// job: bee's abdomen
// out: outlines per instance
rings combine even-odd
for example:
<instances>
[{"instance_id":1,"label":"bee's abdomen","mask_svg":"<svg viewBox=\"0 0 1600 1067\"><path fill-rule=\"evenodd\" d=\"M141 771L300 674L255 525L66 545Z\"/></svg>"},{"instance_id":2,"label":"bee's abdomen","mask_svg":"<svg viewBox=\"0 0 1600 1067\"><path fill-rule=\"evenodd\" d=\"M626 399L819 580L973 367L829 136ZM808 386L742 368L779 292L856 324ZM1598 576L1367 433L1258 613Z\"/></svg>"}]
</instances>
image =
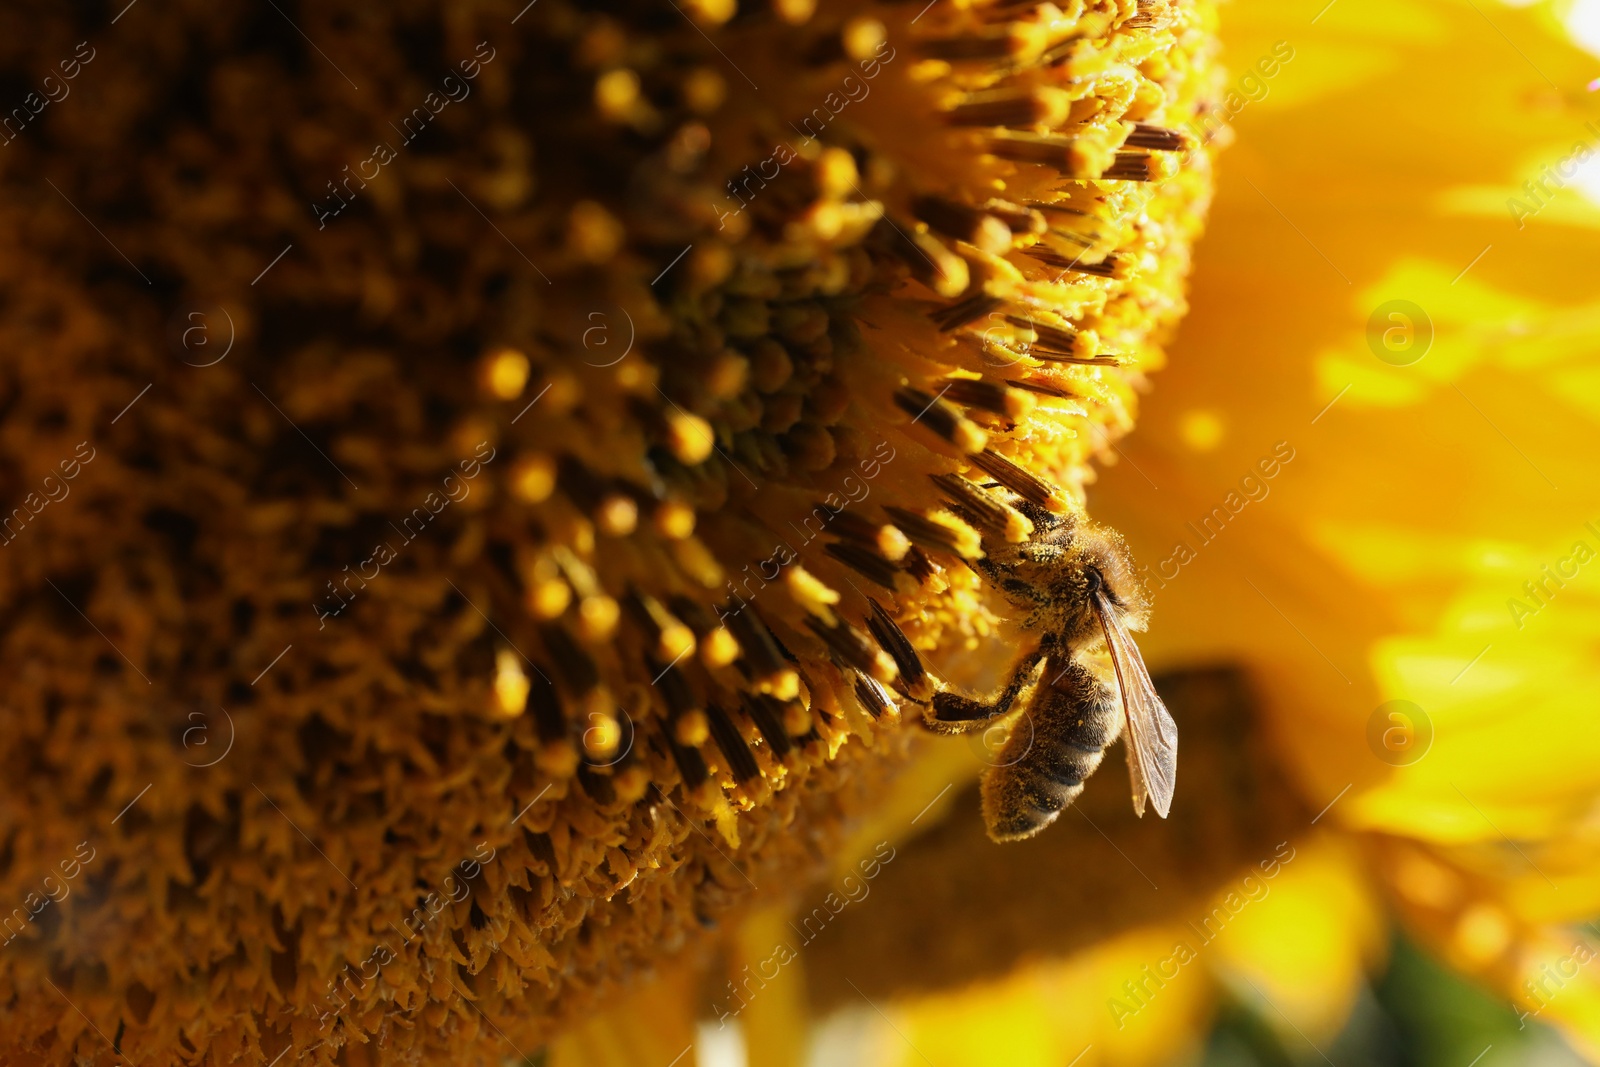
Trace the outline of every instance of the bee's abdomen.
<instances>
[{"instance_id":1,"label":"bee's abdomen","mask_svg":"<svg viewBox=\"0 0 1600 1067\"><path fill-rule=\"evenodd\" d=\"M1082 791L1084 781L1100 766L1105 748L1117 739L1122 729L1122 713L1116 688L1099 681L1091 671L1073 662L1064 669L1048 663L1045 678L1052 678L1052 670L1060 676L1056 684L1041 683L1024 714L1015 721L997 764L985 774L982 787L983 810L989 835L999 842L1032 836L1055 819Z\"/></svg>"}]
</instances>

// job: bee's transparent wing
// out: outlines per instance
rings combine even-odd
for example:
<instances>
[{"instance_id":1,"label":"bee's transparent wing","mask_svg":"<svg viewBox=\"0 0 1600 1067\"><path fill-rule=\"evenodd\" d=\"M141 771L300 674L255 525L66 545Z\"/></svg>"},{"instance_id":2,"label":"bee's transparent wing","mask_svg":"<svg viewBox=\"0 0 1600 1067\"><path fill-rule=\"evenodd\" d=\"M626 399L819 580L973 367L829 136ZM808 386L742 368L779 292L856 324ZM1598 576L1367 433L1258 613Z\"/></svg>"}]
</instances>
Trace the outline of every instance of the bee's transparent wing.
<instances>
[{"instance_id":1,"label":"bee's transparent wing","mask_svg":"<svg viewBox=\"0 0 1600 1067\"><path fill-rule=\"evenodd\" d=\"M1115 669L1126 719L1124 741L1133 789L1133 802L1136 813L1142 817L1147 796L1160 817L1167 817L1175 787L1177 727L1154 687L1137 646L1122 620L1120 613L1103 591L1097 593L1095 607Z\"/></svg>"}]
</instances>

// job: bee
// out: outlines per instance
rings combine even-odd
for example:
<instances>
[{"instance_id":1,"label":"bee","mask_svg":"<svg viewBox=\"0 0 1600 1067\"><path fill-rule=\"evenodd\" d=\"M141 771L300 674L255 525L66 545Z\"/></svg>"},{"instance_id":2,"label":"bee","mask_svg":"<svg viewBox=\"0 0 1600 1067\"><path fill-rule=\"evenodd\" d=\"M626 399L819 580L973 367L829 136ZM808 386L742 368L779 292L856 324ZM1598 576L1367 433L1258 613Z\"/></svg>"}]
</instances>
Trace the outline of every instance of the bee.
<instances>
[{"instance_id":1,"label":"bee","mask_svg":"<svg viewBox=\"0 0 1600 1067\"><path fill-rule=\"evenodd\" d=\"M951 734L980 730L1009 713L1020 696L1027 705L1002 746L999 762L985 772L981 785L982 809L989 837L998 842L1021 840L1037 834L1073 802L1102 761L1104 750L1121 736L1125 744L1135 812L1142 817L1147 799L1161 817L1168 816L1175 783L1177 727L1154 687L1130 630L1143 630L1148 614L1147 597L1125 542L1115 531L1081 518L1057 516L1023 499L1012 504L1034 523L1034 537L1020 544L986 542L987 555L974 565L1023 615L1020 628L1028 640L1002 691L986 700L945 689L933 694L924 714L924 724L935 732Z\"/></svg>"}]
</instances>

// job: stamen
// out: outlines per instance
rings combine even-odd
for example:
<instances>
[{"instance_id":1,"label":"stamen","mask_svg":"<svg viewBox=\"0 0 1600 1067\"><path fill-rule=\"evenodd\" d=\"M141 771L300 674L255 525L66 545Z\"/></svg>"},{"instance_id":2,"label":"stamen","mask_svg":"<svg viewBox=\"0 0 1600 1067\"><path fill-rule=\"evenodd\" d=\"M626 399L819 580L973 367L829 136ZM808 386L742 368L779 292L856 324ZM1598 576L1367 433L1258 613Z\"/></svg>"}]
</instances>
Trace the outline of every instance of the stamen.
<instances>
[{"instance_id":1,"label":"stamen","mask_svg":"<svg viewBox=\"0 0 1600 1067\"><path fill-rule=\"evenodd\" d=\"M552 660L552 665L557 677L571 694L586 694L600 686L601 677L598 667L588 653L559 624L548 624L539 626L539 632Z\"/></svg>"},{"instance_id":2,"label":"stamen","mask_svg":"<svg viewBox=\"0 0 1600 1067\"><path fill-rule=\"evenodd\" d=\"M528 706L531 711L540 745L535 754L535 766L541 772L555 779L570 778L578 764L578 751L567 733L567 723L556 688L542 677L531 681Z\"/></svg>"},{"instance_id":3,"label":"stamen","mask_svg":"<svg viewBox=\"0 0 1600 1067\"><path fill-rule=\"evenodd\" d=\"M983 205L985 211L1005 223L1014 234L1043 234L1048 228L1048 224L1041 212L1033 208L998 199L991 199Z\"/></svg>"},{"instance_id":4,"label":"stamen","mask_svg":"<svg viewBox=\"0 0 1600 1067\"><path fill-rule=\"evenodd\" d=\"M1027 390L1031 392L1059 399L1072 400L1086 400L1084 396L1074 393L1059 385L1036 378L1011 380L1010 384L1014 387ZM1092 364L1094 361L1072 361Z\"/></svg>"},{"instance_id":5,"label":"stamen","mask_svg":"<svg viewBox=\"0 0 1600 1067\"><path fill-rule=\"evenodd\" d=\"M843 510L834 515L830 530L893 562L903 559L910 546L904 534L892 525L875 523L850 510Z\"/></svg>"},{"instance_id":6,"label":"stamen","mask_svg":"<svg viewBox=\"0 0 1600 1067\"><path fill-rule=\"evenodd\" d=\"M890 505L883 508L915 544L929 550L947 552L968 560L982 557L981 539L975 530L953 515L945 513L918 514L904 508Z\"/></svg>"},{"instance_id":7,"label":"stamen","mask_svg":"<svg viewBox=\"0 0 1600 1067\"><path fill-rule=\"evenodd\" d=\"M898 567L867 547L853 543L826 543L823 551L862 576L892 592L909 592L901 586L911 584L900 579L902 573Z\"/></svg>"},{"instance_id":8,"label":"stamen","mask_svg":"<svg viewBox=\"0 0 1600 1067\"><path fill-rule=\"evenodd\" d=\"M790 671L789 663L782 654L779 646L770 631L750 604L746 604L743 609L727 616L727 623L734 633L744 654L740 662L747 662L756 677L770 679Z\"/></svg>"},{"instance_id":9,"label":"stamen","mask_svg":"<svg viewBox=\"0 0 1600 1067\"><path fill-rule=\"evenodd\" d=\"M1085 334L1079 331L1051 325L1020 316L1007 316L1006 321L1011 325L1030 330L1035 335L1036 345L1067 355L1084 357L1091 356L1093 352L1083 351L1086 344Z\"/></svg>"},{"instance_id":10,"label":"stamen","mask_svg":"<svg viewBox=\"0 0 1600 1067\"><path fill-rule=\"evenodd\" d=\"M858 672L852 672L854 679L854 693L860 703L875 721L887 717L890 724L899 720L899 710L889 691L875 680Z\"/></svg>"},{"instance_id":11,"label":"stamen","mask_svg":"<svg viewBox=\"0 0 1600 1067\"><path fill-rule=\"evenodd\" d=\"M1031 520L1004 502L982 491L967 479L951 474L931 475L933 481L953 497L950 503L953 510L974 525L999 533L1010 543L1020 543L1028 539L1034 528Z\"/></svg>"},{"instance_id":12,"label":"stamen","mask_svg":"<svg viewBox=\"0 0 1600 1067\"><path fill-rule=\"evenodd\" d=\"M946 113L946 121L955 126L988 126L1021 127L1041 125L1051 127L1059 126L1067 119L1072 102L1065 91L1049 86L1033 86L1021 91L1005 90L971 94L965 101Z\"/></svg>"},{"instance_id":13,"label":"stamen","mask_svg":"<svg viewBox=\"0 0 1600 1067\"><path fill-rule=\"evenodd\" d=\"M653 654L666 662L675 662L694 651L696 643L693 632L664 608L655 598L631 591L624 601L630 619L654 645Z\"/></svg>"},{"instance_id":14,"label":"stamen","mask_svg":"<svg viewBox=\"0 0 1600 1067\"><path fill-rule=\"evenodd\" d=\"M600 532L612 536L621 537L631 534L637 523L638 507L633 495L610 479L597 475L571 455L562 455L558 461L558 478L560 487L580 509L593 518Z\"/></svg>"},{"instance_id":15,"label":"stamen","mask_svg":"<svg viewBox=\"0 0 1600 1067\"><path fill-rule=\"evenodd\" d=\"M928 58L954 61L969 60L1023 60L1038 56L1047 43L1047 28L1035 22L1010 22L999 27L965 34L957 37L928 39L917 43L918 52Z\"/></svg>"},{"instance_id":16,"label":"stamen","mask_svg":"<svg viewBox=\"0 0 1600 1067\"><path fill-rule=\"evenodd\" d=\"M1005 384L986 379L952 379L944 392L944 396L954 403L1005 417L1014 421L1022 419L1035 408L1036 402L1025 394L1008 389Z\"/></svg>"},{"instance_id":17,"label":"stamen","mask_svg":"<svg viewBox=\"0 0 1600 1067\"><path fill-rule=\"evenodd\" d=\"M1124 142L1125 146L1161 151L1181 151L1190 147L1189 141L1182 133L1166 128L1144 123L1135 123L1133 130Z\"/></svg>"},{"instance_id":18,"label":"stamen","mask_svg":"<svg viewBox=\"0 0 1600 1067\"><path fill-rule=\"evenodd\" d=\"M920 584L926 584L943 573L943 568L923 551L919 546L913 546L907 557L905 564L907 570L916 580Z\"/></svg>"},{"instance_id":19,"label":"stamen","mask_svg":"<svg viewBox=\"0 0 1600 1067\"><path fill-rule=\"evenodd\" d=\"M907 265L913 277L941 296L951 298L964 293L970 285L970 273L966 261L952 252L936 237L904 221L892 221L886 215L874 229L872 237Z\"/></svg>"},{"instance_id":20,"label":"stamen","mask_svg":"<svg viewBox=\"0 0 1600 1067\"><path fill-rule=\"evenodd\" d=\"M617 797L610 775L596 773L587 766L580 764L576 772L577 779L584 792L599 805L608 806L615 803Z\"/></svg>"},{"instance_id":21,"label":"stamen","mask_svg":"<svg viewBox=\"0 0 1600 1067\"><path fill-rule=\"evenodd\" d=\"M1145 182L1159 182L1171 177L1178 171L1178 164L1169 156L1153 156L1142 153L1119 152L1111 166L1104 170L1100 177L1109 180L1123 180Z\"/></svg>"},{"instance_id":22,"label":"stamen","mask_svg":"<svg viewBox=\"0 0 1600 1067\"><path fill-rule=\"evenodd\" d=\"M988 436L983 430L966 418L953 404L914 388L903 387L894 394L895 404L913 417L913 422L922 424L934 433L965 453L981 451L987 443Z\"/></svg>"},{"instance_id":23,"label":"stamen","mask_svg":"<svg viewBox=\"0 0 1600 1067\"><path fill-rule=\"evenodd\" d=\"M790 737L783 727L783 707L768 696L743 694L741 698L744 709L772 750L774 755L780 759L791 750Z\"/></svg>"},{"instance_id":24,"label":"stamen","mask_svg":"<svg viewBox=\"0 0 1600 1067\"><path fill-rule=\"evenodd\" d=\"M988 253L998 255L1010 250L1012 240L1011 230L1004 222L980 209L944 198L932 196L921 196L913 199L911 206L914 213L934 230L953 238L969 243Z\"/></svg>"},{"instance_id":25,"label":"stamen","mask_svg":"<svg viewBox=\"0 0 1600 1067\"><path fill-rule=\"evenodd\" d=\"M930 319L943 332L950 332L976 320L981 319L1004 305L1005 301L998 297L985 292L978 292L956 303L940 309L930 314Z\"/></svg>"},{"instance_id":26,"label":"stamen","mask_svg":"<svg viewBox=\"0 0 1600 1067\"><path fill-rule=\"evenodd\" d=\"M1068 271L1105 278L1124 279L1132 275L1132 261L1128 257L1112 254L1097 262L1087 262L1081 256L1069 258L1046 245L1038 244L1026 249L1026 254L1042 263Z\"/></svg>"},{"instance_id":27,"label":"stamen","mask_svg":"<svg viewBox=\"0 0 1600 1067\"><path fill-rule=\"evenodd\" d=\"M866 637L847 622L831 627L813 616L806 616L806 625L814 633L843 661L857 670L870 675L887 684L893 681L899 674L893 659L873 646Z\"/></svg>"},{"instance_id":28,"label":"stamen","mask_svg":"<svg viewBox=\"0 0 1600 1067\"><path fill-rule=\"evenodd\" d=\"M669 749L686 787L693 789L708 778L709 770L697 745L688 745L681 743L669 743Z\"/></svg>"},{"instance_id":29,"label":"stamen","mask_svg":"<svg viewBox=\"0 0 1600 1067\"><path fill-rule=\"evenodd\" d=\"M736 782L744 783L760 776L759 766L748 744L724 710L714 704L707 708L711 737L729 764L729 769Z\"/></svg>"},{"instance_id":30,"label":"stamen","mask_svg":"<svg viewBox=\"0 0 1600 1067\"><path fill-rule=\"evenodd\" d=\"M918 700L930 700L935 688L916 650L895 621L875 599L868 598L873 614L866 620L869 630L882 649L893 658L899 671L900 679L909 695Z\"/></svg>"},{"instance_id":31,"label":"stamen","mask_svg":"<svg viewBox=\"0 0 1600 1067\"><path fill-rule=\"evenodd\" d=\"M987 151L998 157L1018 162L1039 164L1053 167L1067 177L1087 180L1099 177L1114 160L1112 150L1102 143L1088 138L1050 134L1039 134L997 130L987 141Z\"/></svg>"},{"instance_id":32,"label":"stamen","mask_svg":"<svg viewBox=\"0 0 1600 1067\"><path fill-rule=\"evenodd\" d=\"M1004 486L1025 499L1057 514L1066 513L1069 509L1066 501L1057 488L997 453L987 450L971 457L973 463L992 476Z\"/></svg>"}]
</instances>

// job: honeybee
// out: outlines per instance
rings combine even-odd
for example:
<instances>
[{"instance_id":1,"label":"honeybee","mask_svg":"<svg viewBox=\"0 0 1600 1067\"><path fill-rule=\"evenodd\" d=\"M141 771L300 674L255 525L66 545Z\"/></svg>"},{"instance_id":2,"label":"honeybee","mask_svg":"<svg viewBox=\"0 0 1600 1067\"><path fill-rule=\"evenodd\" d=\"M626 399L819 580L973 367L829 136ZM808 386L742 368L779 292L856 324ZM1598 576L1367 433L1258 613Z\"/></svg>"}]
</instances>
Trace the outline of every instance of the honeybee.
<instances>
[{"instance_id":1,"label":"honeybee","mask_svg":"<svg viewBox=\"0 0 1600 1067\"><path fill-rule=\"evenodd\" d=\"M1175 783L1177 727L1153 685L1130 629L1143 629L1148 613L1146 594L1124 540L1115 531L1082 519L1058 517L1023 500L1013 504L1034 522L1034 538L1020 544L986 542L987 555L975 565L1005 597L1026 614L1020 627L1030 639L1001 693L984 701L946 689L933 694L923 720L936 733L964 733L981 729L1010 712L1019 695L1028 692L1024 714L1012 728L996 764L985 772L981 786L983 813L989 837L998 842L1026 839L1050 824L1081 793L1085 780L1098 768L1106 748L1121 736L1125 743L1135 812L1142 817L1147 799L1161 817L1168 816Z\"/></svg>"}]
</instances>

